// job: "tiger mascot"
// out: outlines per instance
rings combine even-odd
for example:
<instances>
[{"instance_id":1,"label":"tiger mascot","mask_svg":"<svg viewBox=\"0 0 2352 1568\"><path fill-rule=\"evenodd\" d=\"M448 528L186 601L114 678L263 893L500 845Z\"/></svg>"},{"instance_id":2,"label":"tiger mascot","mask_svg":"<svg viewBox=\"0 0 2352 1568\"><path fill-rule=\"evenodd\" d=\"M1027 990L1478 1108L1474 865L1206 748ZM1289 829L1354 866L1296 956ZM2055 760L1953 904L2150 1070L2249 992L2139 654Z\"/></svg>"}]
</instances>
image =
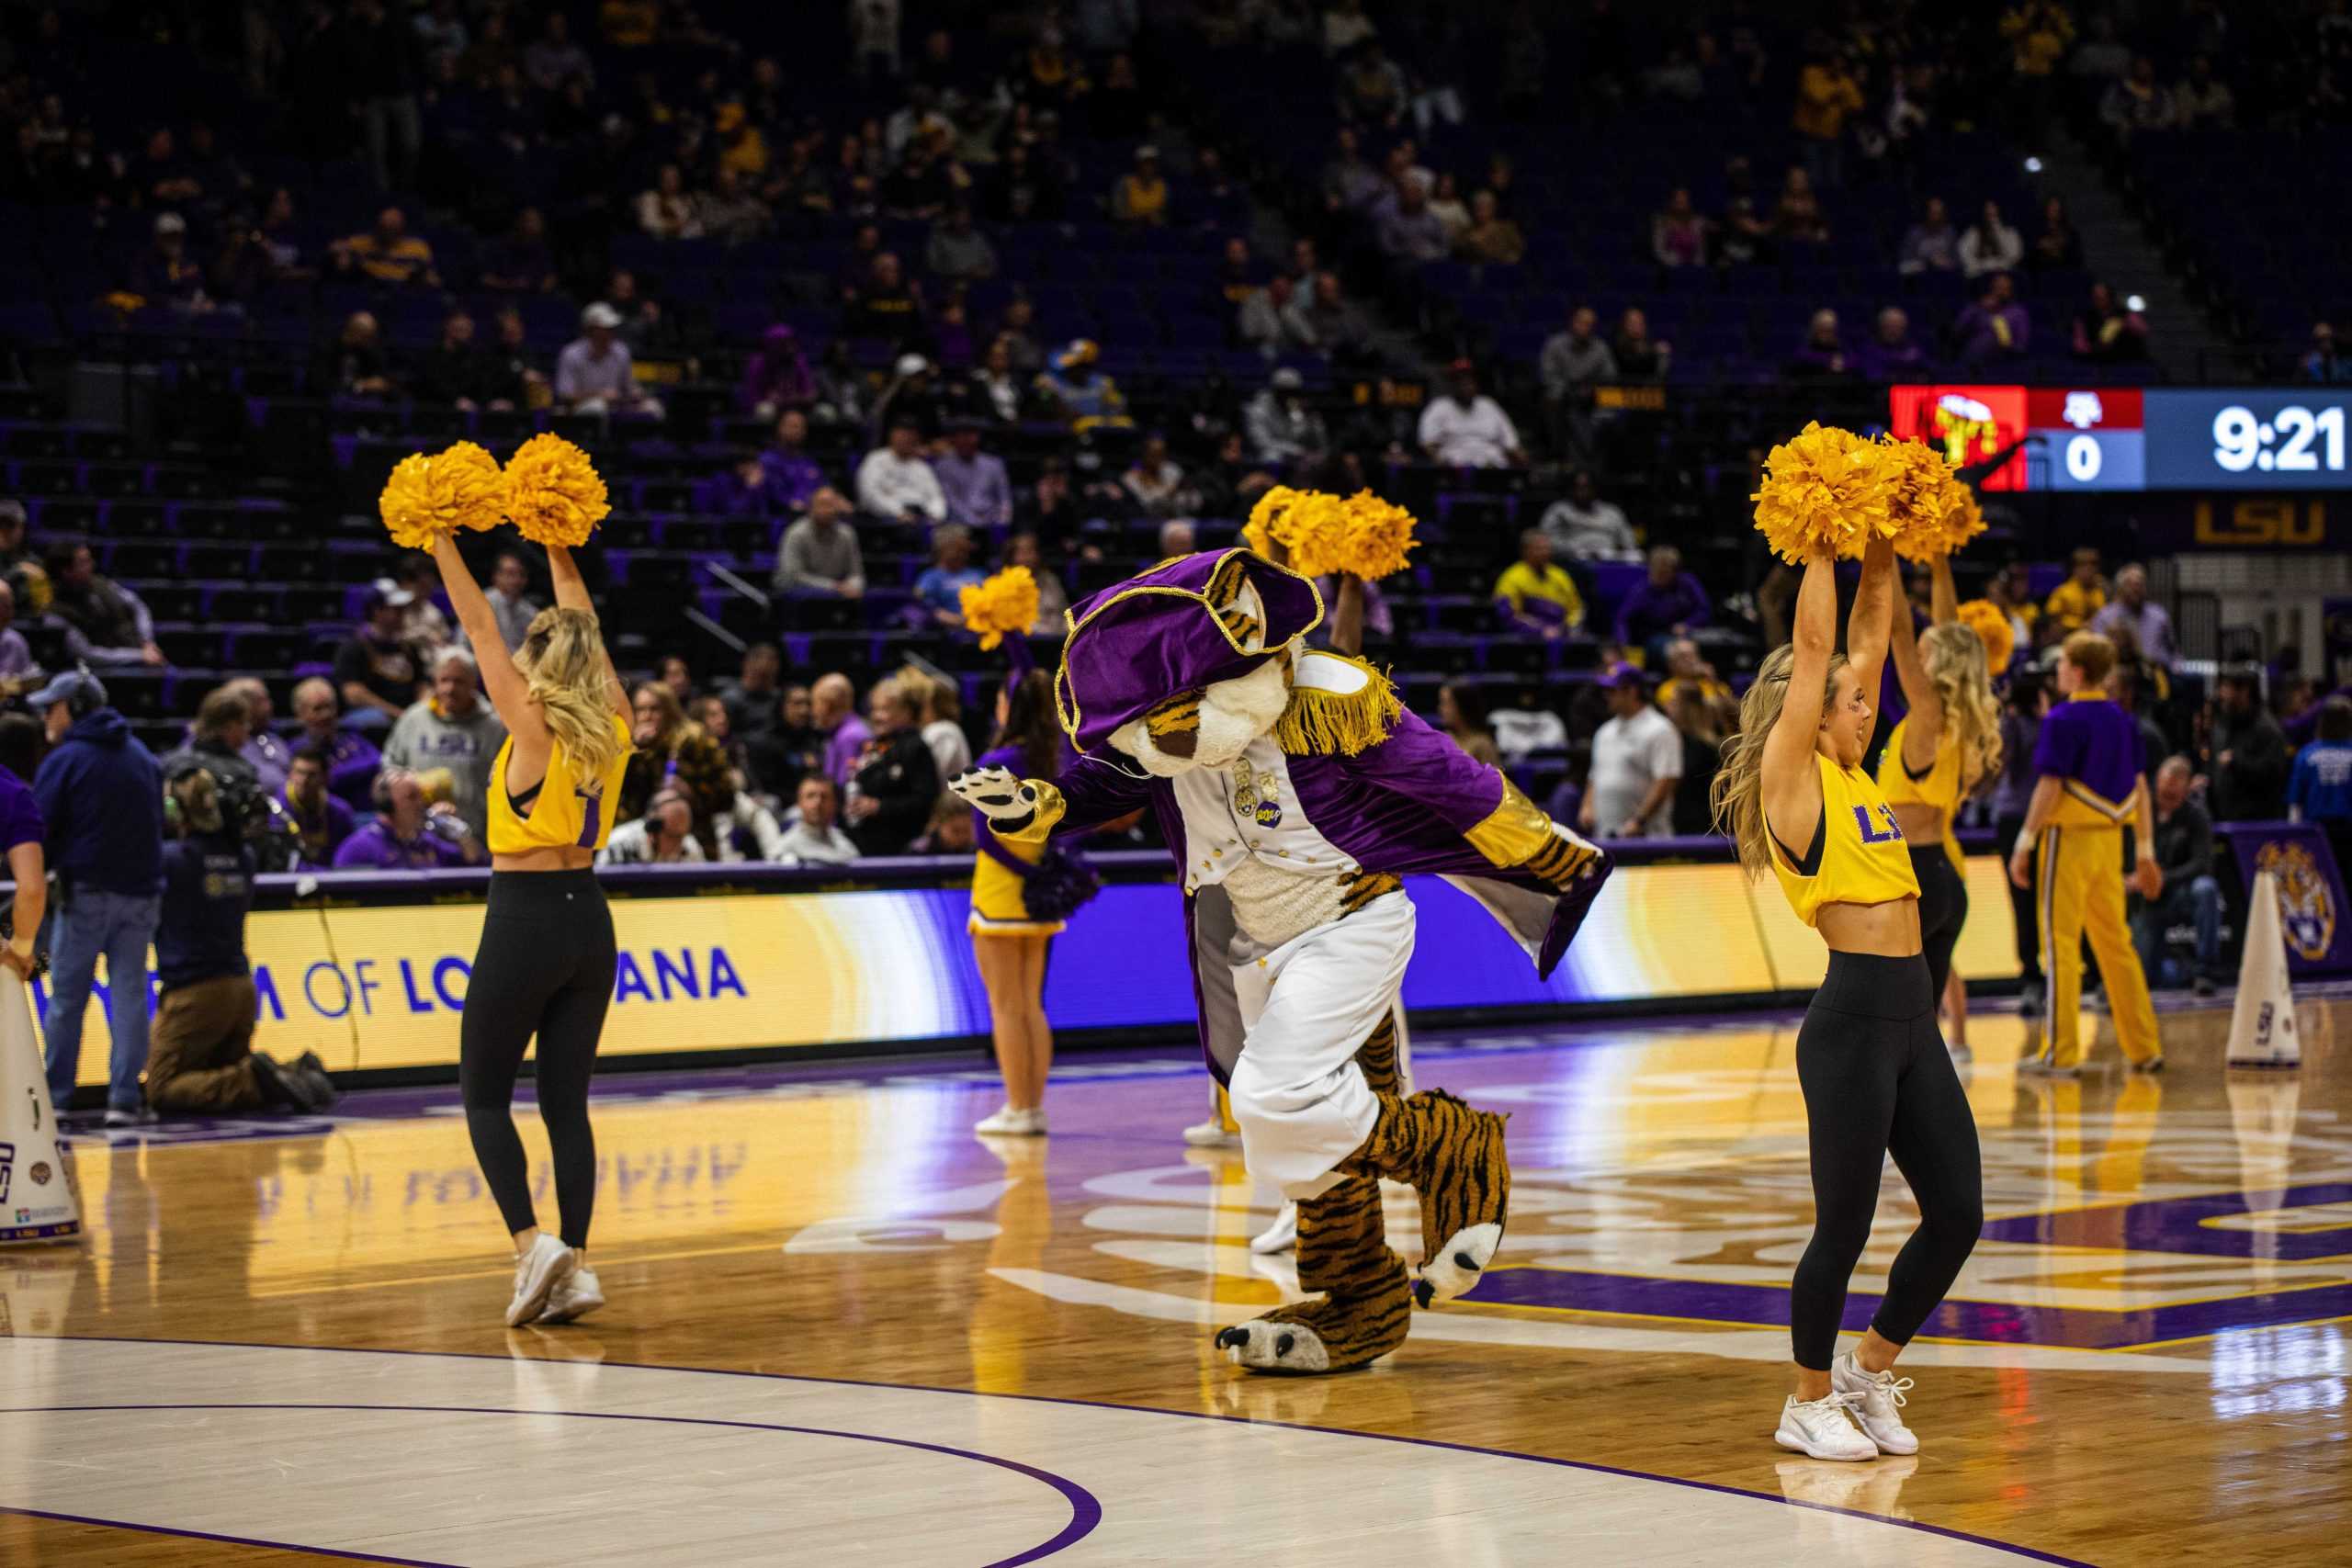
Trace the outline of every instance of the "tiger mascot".
<instances>
[{"instance_id":1,"label":"tiger mascot","mask_svg":"<svg viewBox=\"0 0 2352 1568\"><path fill-rule=\"evenodd\" d=\"M1298 1275L1313 1299L1221 1330L1216 1341L1236 1365L1265 1372L1325 1373L1364 1366L1404 1342L1414 1302L1430 1308L1472 1289L1501 1245L1510 1189L1501 1119L1436 1089L1412 1093L1401 1047L1401 987L1416 929L1404 875L1441 874L1478 900L1549 976L1611 869L1604 852L1552 821L1503 777L1405 710L1386 677L1360 660L1306 649L1325 608L1313 581L1237 547L1177 558L1073 606L1054 694L1080 760L1057 779L1022 779L1001 768L966 773L950 784L1007 840L1035 845L1151 807L1182 871L1203 1046L1212 1071L1227 1088L1250 1168L1298 1203ZM1380 1179L1409 1184L1419 1197L1423 1235L1418 1276L1385 1245Z\"/></svg>"}]
</instances>

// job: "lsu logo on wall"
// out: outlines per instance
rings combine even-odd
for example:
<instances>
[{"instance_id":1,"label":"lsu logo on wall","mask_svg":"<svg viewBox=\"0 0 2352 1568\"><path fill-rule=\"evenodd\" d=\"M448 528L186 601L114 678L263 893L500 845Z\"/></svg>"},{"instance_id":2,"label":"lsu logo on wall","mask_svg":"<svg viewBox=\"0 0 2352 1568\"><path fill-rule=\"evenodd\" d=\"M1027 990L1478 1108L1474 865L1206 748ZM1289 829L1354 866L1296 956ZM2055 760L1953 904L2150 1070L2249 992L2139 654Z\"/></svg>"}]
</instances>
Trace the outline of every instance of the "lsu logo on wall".
<instances>
[{"instance_id":1,"label":"lsu logo on wall","mask_svg":"<svg viewBox=\"0 0 2352 1568\"><path fill-rule=\"evenodd\" d=\"M2297 843L2271 842L2264 844L2256 855L2257 870L2272 874L2278 889L2280 919L2284 937L2290 950L2306 962L2323 962L2332 949L2337 916L2329 882L2307 849Z\"/></svg>"}]
</instances>

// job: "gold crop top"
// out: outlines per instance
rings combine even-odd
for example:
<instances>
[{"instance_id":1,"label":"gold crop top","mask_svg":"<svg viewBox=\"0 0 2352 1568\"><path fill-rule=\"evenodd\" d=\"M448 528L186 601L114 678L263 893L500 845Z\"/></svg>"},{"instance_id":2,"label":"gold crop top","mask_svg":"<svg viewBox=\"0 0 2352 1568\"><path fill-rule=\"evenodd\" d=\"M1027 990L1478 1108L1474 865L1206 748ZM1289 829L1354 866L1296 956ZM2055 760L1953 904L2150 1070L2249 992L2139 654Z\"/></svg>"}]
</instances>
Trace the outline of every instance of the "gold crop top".
<instances>
[{"instance_id":1,"label":"gold crop top","mask_svg":"<svg viewBox=\"0 0 2352 1568\"><path fill-rule=\"evenodd\" d=\"M543 848L577 847L600 851L607 841L631 743L628 722L616 713L611 720L621 745L615 760L599 777L582 777L560 742L552 744L546 774L540 784L519 801L510 795L506 781L513 743L511 736L501 748L494 763L488 791L486 840L492 854L518 854Z\"/></svg>"},{"instance_id":2,"label":"gold crop top","mask_svg":"<svg viewBox=\"0 0 2352 1568\"><path fill-rule=\"evenodd\" d=\"M1774 872L1793 910L1807 926L1816 925L1819 908L1833 903L1872 905L1919 894L1906 842L1889 805L1872 777L1859 767L1848 768L1815 751L1823 798L1822 818L1804 857L1793 857L1767 820Z\"/></svg>"}]
</instances>

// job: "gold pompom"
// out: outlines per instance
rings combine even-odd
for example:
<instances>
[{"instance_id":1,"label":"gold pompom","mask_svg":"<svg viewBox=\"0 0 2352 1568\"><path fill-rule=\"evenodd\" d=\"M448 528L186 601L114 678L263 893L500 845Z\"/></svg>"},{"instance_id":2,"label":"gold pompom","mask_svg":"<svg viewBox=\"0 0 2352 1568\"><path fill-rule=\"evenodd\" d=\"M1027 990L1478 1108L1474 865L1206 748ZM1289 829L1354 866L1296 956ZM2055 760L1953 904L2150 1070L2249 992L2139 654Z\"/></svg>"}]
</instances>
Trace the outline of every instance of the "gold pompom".
<instances>
[{"instance_id":1,"label":"gold pompom","mask_svg":"<svg viewBox=\"0 0 2352 1568\"><path fill-rule=\"evenodd\" d=\"M379 513L395 544L406 549L430 549L436 536L462 528L485 529L496 526L504 513L504 491L498 463L484 448L463 441L435 456L413 455L401 460L395 467L379 499Z\"/></svg>"},{"instance_id":2,"label":"gold pompom","mask_svg":"<svg viewBox=\"0 0 2352 1568\"><path fill-rule=\"evenodd\" d=\"M1840 555L1858 555L1871 537L1892 537L1897 530L1890 507L1887 449L1844 430L1811 423L1797 437L1770 448L1761 488L1750 497L1756 503L1756 525L1775 555L1801 566L1823 546Z\"/></svg>"},{"instance_id":3,"label":"gold pompom","mask_svg":"<svg viewBox=\"0 0 2352 1568\"><path fill-rule=\"evenodd\" d=\"M1985 526L1973 497L1944 456L1934 448L1916 441L1888 439L1884 449L1890 479L1890 506L1897 525L1894 548L1906 559L1925 562L1950 556Z\"/></svg>"},{"instance_id":4,"label":"gold pompom","mask_svg":"<svg viewBox=\"0 0 2352 1568\"><path fill-rule=\"evenodd\" d=\"M1254 551L1311 579L1345 569L1350 504L1327 492L1275 486L1261 496L1244 527L1244 539Z\"/></svg>"},{"instance_id":5,"label":"gold pompom","mask_svg":"<svg viewBox=\"0 0 2352 1568\"><path fill-rule=\"evenodd\" d=\"M997 648L1006 636L1026 636L1038 617L1040 600L1039 589L1030 567L1013 566L993 574L979 583L964 585L960 591L961 612L966 628L978 635L980 648L987 651Z\"/></svg>"},{"instance_id":6,"label":"gold pompom","mask_svg":"<svg viewBox=\"0 0 2352 1568\"><path fill-rule=\"evenodd\" d=\"M2015 627L2008 615L1989 600L1976 599L1958 604L1956 610L1958 623L1973 631L1984 646L1988 671L1996 677L2007 669L2014 651Z\"/></svg>"},{"instance_id":7,"label":"gold pompom","mask_svg":"<svg viewBox=\"0 0 2352 1568\"><path fill-rule=\"evenodd\" d=\"M528 439L507 463L504 472L506 513L525 538L542 545L575 547L582 544L611 510L606 488L585 452L575 445L548 432Z\"/></svg>"},{"instance_id":8,"label":"gold pompom","mask_svg":"<svg viewBox=\"0 0 2352 1568\"><path fill-rule=\"evenodd\" d=\"M1343 545L1337 569L1370 583L1406 570L1408 553L1419 544L1413 536L1417 523L1410 513L1378 497L1366 489L1343 502L1345 517Z\"/></svg>"}]
</instances>

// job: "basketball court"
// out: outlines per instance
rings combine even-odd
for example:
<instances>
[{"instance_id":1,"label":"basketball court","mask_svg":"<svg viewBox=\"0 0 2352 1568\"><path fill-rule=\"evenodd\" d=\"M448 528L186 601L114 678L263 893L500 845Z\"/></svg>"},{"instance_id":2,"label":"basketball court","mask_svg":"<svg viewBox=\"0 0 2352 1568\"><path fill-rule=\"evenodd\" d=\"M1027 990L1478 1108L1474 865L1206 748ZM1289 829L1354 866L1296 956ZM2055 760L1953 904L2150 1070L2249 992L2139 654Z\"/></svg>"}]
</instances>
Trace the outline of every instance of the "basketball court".
<instances>
[{"instance_id":1,"label":"basketball court","mask_svg":"<svg viewBox=\"0 0 2352 1568\"><path fill-rule=\"evenodd\" d=\"M977 1141L968 1125L998 1102L994 1072L965 1058L605 1077L600 1089L597 1265L613 1304L583 1325L508 1332L499 1325L512 1271L451 1089L359 1094L325 1121L169 1124L73 1142L87 1241L0 1254L0 1562L42 1567L363 1561L424 1563L861 1562L915 1564L1198 1562L1250 1553L1283 1562L2211 1563L2341 1562L2352 1508L2342 1450L2352 1300L2352 1085L2333 1045L2346 1003L2306 1000L2299 1071L2225 1070L2226 1009L2166 1014L2169 1073L2127 1077L2107 1036L2080 1083L2018 1075L2029 1028L2006 1012L1976 1017L1963 1075L1984 1140L1987 1226L1958 1287L1905 1359L1920 1454L1849 1466L1791 1457L1770 1440L1787 1375L1787 1280L1812 1221L1792 1016L1458 1032L1417 1041L1418 1077L1513 1114L1514 1214L1501 1266L1472 1298L1418 1315L1407 1347L1365 1373L1317 1381L1250 1377L1210 1348L1214 1330L1296 1293L1290 1261L1248 1249L1277 1209L1230 1152L1187 1151L1177 1134L1207 1103L1207 1080L1186 1051L1073 1055L1056 1076L1049 1139ZM1912 1214L1893 1171L1848 1317L1859 1326ZM1419 1230L1401 1193L1389 1227L1408 1253ZM546 1145L525 1117L538 1177Z\"/></svg>"}]
</instances>

